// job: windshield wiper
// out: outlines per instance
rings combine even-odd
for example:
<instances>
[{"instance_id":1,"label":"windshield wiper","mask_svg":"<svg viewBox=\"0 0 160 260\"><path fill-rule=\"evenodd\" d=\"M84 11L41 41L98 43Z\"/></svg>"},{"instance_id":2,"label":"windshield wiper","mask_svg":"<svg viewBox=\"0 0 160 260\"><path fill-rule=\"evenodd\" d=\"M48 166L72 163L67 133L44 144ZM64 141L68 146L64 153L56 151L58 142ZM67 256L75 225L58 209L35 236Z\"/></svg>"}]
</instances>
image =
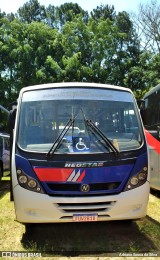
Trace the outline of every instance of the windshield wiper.
<instances>
[{"instance_id":1,"label":"windshield wiper","mask_svg":"<svg viewBox=\"0 0 160 260\"><path fill-rule=\"evenodd\" d=\"M105 143L106 144L105 147L105 149L107 144L107 149L109 148L113 151L116 156L119 156L120 154L119 150L114 146L114 145L101 130L101 129L97 127L91 119L87 119L84 112L82 108L81 109L83 116L86 128L87 130L88 128L87 132L89 129L88 129L89 127L92 131L93 134L94 132L99 136L100 136ZM102 144L104 145L103 142Z\"/></svg>"},{"instance_id":2,"label":"windshield wiper","mask_svg":"<svg viewBox=\"0 0 160 260\"><path fill-rule=\"evenodd\" d=\"M74 121L73 117L72 119L70 118L66 125L65 124L64 128L55 141L49 151L46 155L47 160L48 159L52 157L54 153L61 143L63 139L63 138L66 134L70 128L72 125L73 127Z\"/></svg>"},{"instance_id":3,"label":"windshield wiper","mask_svg":"<svg viewBox=\"0 0 160 260\"><path fill-rule=\"evenodd\" d=\"M119 157L120 153L119 151L112 143L101 130L101 129L96 126L92 120L89 120L85 118L85 120L87 124L90 128L91 130L95 132L98 136L100 136L107 146L107 148L109 147L117 157L118 155Z\"/></svg>"}]
</instances>

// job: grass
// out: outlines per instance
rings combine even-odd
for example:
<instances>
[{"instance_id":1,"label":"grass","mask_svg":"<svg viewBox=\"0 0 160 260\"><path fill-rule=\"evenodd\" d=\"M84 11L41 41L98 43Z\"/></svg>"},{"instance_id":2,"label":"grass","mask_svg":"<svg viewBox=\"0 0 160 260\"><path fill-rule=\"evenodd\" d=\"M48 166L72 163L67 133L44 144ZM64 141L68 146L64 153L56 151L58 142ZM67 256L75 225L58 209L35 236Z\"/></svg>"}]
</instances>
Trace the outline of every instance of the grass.
<instances>
[{"instance_id":1,"label":"grass","mask_svg":"<svg viewBox=\"0 0 160 260\"><path fill-rule=\"evenodd\" d=\"M150 194L147 216L143 220L135 221L129 225L124 221L120 221L88 223L74 223L52 224L47 224L35 225L30 229L25 230L25 227L21 224L15 221L14 203L9 200L10 197L9 192L9 178L4 176L0 190L0 251L23 251L48 252L49 258L56 255L61 256L80 256L84 255L89 257L93 257L97 251L99 257L105 256L109 253L122 252L120 253L132 252L133 254L146 252L155 253L159 251L159 257L160 255L160 208L159 197Z\"/></svg>"}]
</instances>

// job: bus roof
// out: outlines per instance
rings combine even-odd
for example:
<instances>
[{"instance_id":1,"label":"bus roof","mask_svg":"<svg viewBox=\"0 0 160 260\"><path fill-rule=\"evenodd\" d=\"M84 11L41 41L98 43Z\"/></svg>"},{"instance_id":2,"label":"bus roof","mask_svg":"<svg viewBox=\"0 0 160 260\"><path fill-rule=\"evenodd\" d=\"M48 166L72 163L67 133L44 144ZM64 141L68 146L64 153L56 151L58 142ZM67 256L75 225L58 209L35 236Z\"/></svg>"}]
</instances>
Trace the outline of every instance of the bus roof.
<instances>
[{"instance_id":1,"label":"bus roof","mask_svg":"<svg viewBox=\"0 0 160 260\"><path fill-rule=\"evenodd\" d=\"M157 91L159 91L160 89L160 84L158 84L158 85L149 90L144 96L144 100L146 98Z\"/></svg>"},{"instance_id":2,"label":"bus roof","mask_svg":"<svg viewBox=\"0 0 160 260\"><path fill-rule=\"evenodd\" d=\"M73 87L77 87L75 88L84 87L104 88L118 90L129 92L132 93L132 91L128 88L113 85L105 84L96 83L80 82L63 82L61 83L50 83L38 85L31 86L25 87L21 89L20 93L22 93L26 91L38 90L39 89L55 88L59 88L64 87L62 88Z\"/></svg>"}]
</instances>

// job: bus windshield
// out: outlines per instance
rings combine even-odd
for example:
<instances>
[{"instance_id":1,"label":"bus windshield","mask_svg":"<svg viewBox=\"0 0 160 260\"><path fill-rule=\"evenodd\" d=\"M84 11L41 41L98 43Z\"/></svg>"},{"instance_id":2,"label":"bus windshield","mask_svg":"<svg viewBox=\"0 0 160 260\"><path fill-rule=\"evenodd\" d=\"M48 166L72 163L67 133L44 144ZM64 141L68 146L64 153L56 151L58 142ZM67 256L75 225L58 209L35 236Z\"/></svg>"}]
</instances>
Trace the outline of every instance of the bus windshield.
<instances>
[{"instance_id":1,"label":"bus windshield","mask_svg":"<svg viewBox=\"0 0 160 260\"><path fill-rule=\"evenodd\" d=\"M107 153L114 152L114 146L119 152L138 149L141 145L143 141L142 128L141 130L137 112L132 95L129 92L125 91L111 89L91 88L71 88L60 88L44 89L24 92L22 97L19 121L18 138L18 146L22 149L29 152L48 153L57 153L61 154L68 153Z\"/></svg>"}]
</instances>

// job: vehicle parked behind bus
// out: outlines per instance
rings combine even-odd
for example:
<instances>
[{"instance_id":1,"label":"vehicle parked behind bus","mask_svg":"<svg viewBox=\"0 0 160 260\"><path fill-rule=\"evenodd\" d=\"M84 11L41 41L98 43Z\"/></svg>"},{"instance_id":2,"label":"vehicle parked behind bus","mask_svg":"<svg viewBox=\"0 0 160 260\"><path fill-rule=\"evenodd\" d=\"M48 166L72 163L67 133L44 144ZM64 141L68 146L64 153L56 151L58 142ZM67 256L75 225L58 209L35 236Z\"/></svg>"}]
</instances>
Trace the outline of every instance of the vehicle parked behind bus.
<instances>
[{"instance_id":1,"label":"vehicle parked behind bus","mask_svg":"<svg viewBox=\"0 0 160 260\"><path fill-rule=\"evenodd\" d=\"M10 140L9 135L4 133L0 133L0 184L1 182L1 178L4 176L5 172L11 171L10 170Z\"/></svg>"},{"instance_id":2,"label":"vehicle parked behind bus","mask_svg":"<svg viewBox=\"0 0 160 260\"><path fill-rule=\"evenodd\" d=\"M146 213L150 187L150 177L148 163L147 145L139 111L133 94L130 89L109 85L90 83L55 83L26 87L21 90L18 101L12 153L12 180L16 217L19 222L28 223L64 222L83 221L99 221L135 219L144 217Z\"/></svg>"},{"instance_id":3,"label":"vehicle parked behind bus","mask_svg":"<svg viewBox=\"0 0 160 260\"><path fill-rule=\"evenodd\" d=\"M149 148L150 162L151 182L151 188L158 190L160 190L160 84L155 87L151 89L148 93L145 94L144 99L145 102L143 112L143 118L144 124L146 131L146 135L147 141Z\"/></svg>"}]
</instances>

